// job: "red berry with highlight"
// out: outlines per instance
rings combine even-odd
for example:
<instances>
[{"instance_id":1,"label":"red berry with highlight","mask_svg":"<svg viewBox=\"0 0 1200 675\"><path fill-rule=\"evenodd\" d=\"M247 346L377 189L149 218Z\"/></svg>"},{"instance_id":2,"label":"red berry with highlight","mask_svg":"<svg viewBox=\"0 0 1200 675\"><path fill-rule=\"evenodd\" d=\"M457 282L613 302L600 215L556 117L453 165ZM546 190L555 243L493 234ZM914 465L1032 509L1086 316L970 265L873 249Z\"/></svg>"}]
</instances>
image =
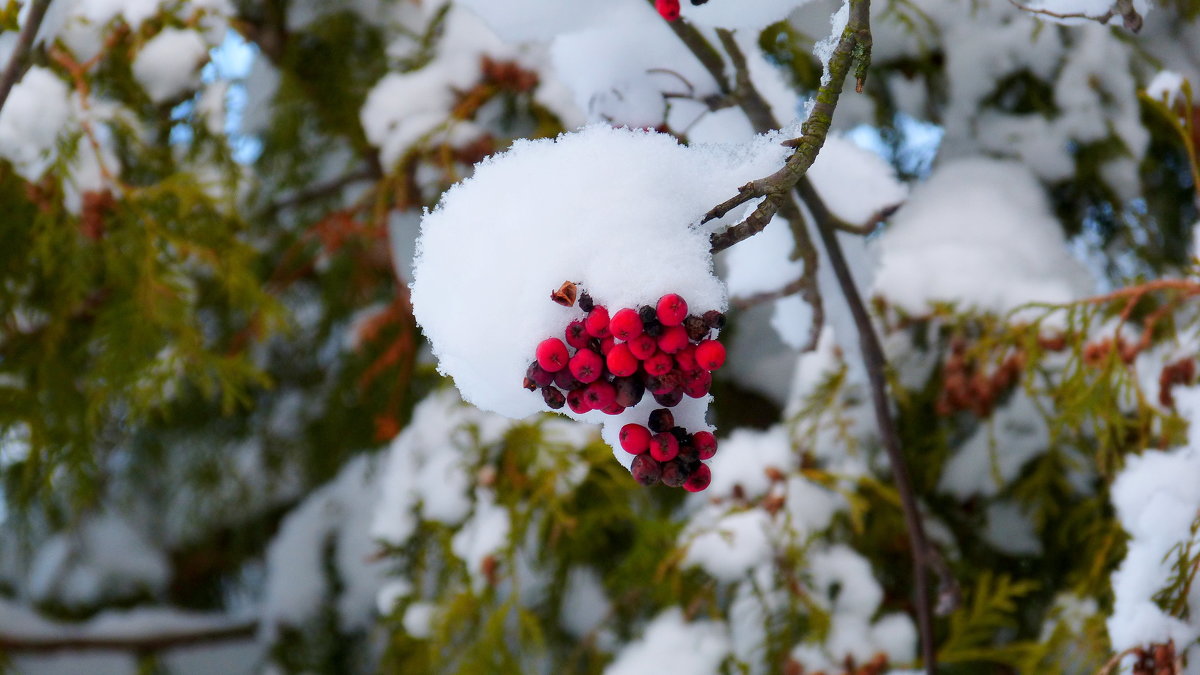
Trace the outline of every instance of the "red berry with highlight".
<instances>
[{"instance_id":1,"label":"red berry with highlight","mask_svg":"<svg viewBox=\"0 0 1200 675\"><path fill-rule=\"evenodd\" d=\"M636 310L628 308L624 308L612 315L609 325L609 332L617 339L628 342L642 334L642 322Z\"/></svg>"},{"instance_id":2,"label":"red berry with highlight","mask_svg":"<svg viewBox=\"0 0 1200 675\"><path fill-rule=\"evenodd\" d=\"M665 328L662 334L658 339L658 346L661 351L670 354L674 354L689 346L689 340L685 329L681 326L676 325Z\"/></svg>"},{"instance_id":3,"label":"red berry with highlight","mask_svg":"<svg viewBox=\"0 0 1200 675\"><path fill-rule=\"evenodd\" d=\"M689 345L675 353L674 358L679 370L686 373L696 370L698 367L695 356L695 346Z\"/></svg>"},{"instance_id":4,"label":"red berry with highlight","mask_svg":"<svg viewBox=\"0 0 1200 675\"><path fill-rule=\"evenodd\" d=\"M701 464L683 484L684 489L690 492L697 492L702 491L710 485L711 481L711 470L708 465Z\"/></svg>"},{"instance_id":5,"label":"red berry with highlight","mask_svg":"<svg viewBox=\"0 0 1200 675\"><path fill-rule=\"evenodd\" d=\"M658 350L657 341L654 337L644 334L640 334L632 340L628 342L629 349L636 358L644 361L653 355Z\"/></svg>"},{"instance_id":6,"label":"red berry with highlight","mask_svg":"<svg viewBox=\"0 0 1200 675\"><path fill-rule=\"evenodd\" d=\"M576 349L581 349L587 347L590 336L587 332L584 322L580 320L570 322L566 328L565 333L567 344Z\"/></svg>"},{"instance_id":7,"label":"red berry with highlight","mask_svg":"<svg viewBox=\"0 0 1200 675\"><path fill-rule=\"evenodd\" d=\"M719 342L715 340L705 340L696 346L696 360L698 365L706 370L711 371L717 370L724 364L726 356L726 351L724 346Z\"/></svg>"},{"instance_id":8,"label":"red berry with highlight","mask_svg":"<svg viewBox=\"0 0 1200 675\"><path fill-rule=\"evenodd\" d=\"M717 442L714 435L710 432L706 431L697 431L691 435L692 442L691 445L695 450L699 459L704 460L709 459L715 455L717 448Z\"/></svg>"},{"instance_id":9,"label":"red berry with highlight","mask_svg":"<svg viewBox=\"0 0 1200 675\"><path fill-rule=\"evenodd\" d=\"M580 349L570 360L570 371L575 378L581 382L586 384L594 382L601 377L603 370L603 359L599 354L588 349Z\"/></svg>"},{"instance_id":10,"label":"red berry with highlight","mask_svg":"<svg viewBox=\"0 0 1200 675\"><path fill-rule=\"evenodd\" d=\"M668 294L661 297L657 303L656 312L657 317L663 326L677 326L681 325L687 316L687 304L685 300L677 294Z\"/></svg>"},{"instance_id":11,"label":"red berry with highlight","mask_svg":"<svg viewBox=\"0 0 1200 675\"><path fill-rule=\"evenodd\" d=\"M629 347L626 343L618 343L612 347L605 357L608 370L615 376L622 377L633 375L638 369L638 360L632 353Z\"/></svg>"},{"instance_id":12,"label":"red berry with highlight","mask_svg":"<svg viewBox=\"0 0 1200 675\"><path fill-rule=\"evenodd\" d=\"M596 305L588 314L584 321L585 328L592 337L602 338L610 335L609 326L610 318L607 310L604 306Z\"/></svg>"},{"instance_id":13,"label":"red berry with highlight","mask_svg":"<svg viewBox=\"0 0 1200 675\"><path fill-rule=\"evenodd\" d=\"M550 373L558 372L566 366L570 358L565 344L557 338L547 338L538 345L536 352L537 364L544 370Z\"/></svg>"},{"instance_id":14,"label":"red berry with highlight","mask_svg":"<svg viewBox=\"0 0 1200 675\"><path fill-rule=\"evenodd\" d=\"M666 374L672 370L673 366L673 360L670 355L662 352L658 352L643 362L643 367L648 374L656 376L661 376Z\"/></svg>"},{"instance_id":15,"label":"red berry with highlight","mask_svg":"<svg viewBox=\"0 0 1200 675\"><path fill-rule=\"evenodd\" d=\"M650 430L643 426L635 423L631 423L623 426L619 433L619 441L622 449L631 454L638 455L648 450L651 434Z\"/></svg>"},{"instance_id":16,"label":"red berry with highlight","mask_svg":"<svg viewBox=\"0 0 1200 675\"><path fill-rule=\"evenodd\" d=\"M583 390L585 399L591 408L597 410L602 410L615 402L616 392L612 384L603 380L599 380L589 384L587 388Z\"/></svg>"},{"instance_id":17,"label":"red berry with highlight","mask_svg":"<svg viewBox=\"0 0 1200 675\"><path fill-rule=\"evenodd\" d=\"M679 450L679 445L677 440L674 435L668 432L664 432L653 435L650 440L648 446L650 455L656 460L661 462L665 462L675 458L678 454Z\"/></svg>"},{"instance_id":18,"label":"red berry with highlight","mask_svg":"<svg viewBox=\"0 0 1200 675\"><path fill-rule=\"evenodd\" d=\"M616 343L613 337L611 335L603 338L597 338L599 351L602 356L606 356L611 350Z\"/></svg>"}]
</instances>

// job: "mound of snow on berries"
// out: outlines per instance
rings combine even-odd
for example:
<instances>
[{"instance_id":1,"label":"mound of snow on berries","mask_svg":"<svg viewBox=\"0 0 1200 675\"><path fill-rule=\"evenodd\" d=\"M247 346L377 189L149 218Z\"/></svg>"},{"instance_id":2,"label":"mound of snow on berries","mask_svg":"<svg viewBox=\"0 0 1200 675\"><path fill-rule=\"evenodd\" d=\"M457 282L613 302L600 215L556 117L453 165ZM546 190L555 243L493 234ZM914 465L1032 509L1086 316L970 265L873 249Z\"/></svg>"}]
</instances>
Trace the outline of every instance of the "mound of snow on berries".
<instances>
[{"instance_id":1,"label":"mound of snow on berries","mask_svg":"<svg viewBox=\"0 0 1200 675\"><path fill-rule=\"evenodd\" d=\"M665 293L683 294L693 314L726 307L726 291L712 271L709 230L723 227L746 215L746 208L701 228L696 224L714 204L734 194L738 185L770 172L782 162L787 151L771 136L736 147L681 145L667 135L595 126L551 140L519 141L509 151L481 163L473 176L447 191L438 207L423 218L411 292L415 315L431 344L442 372L452 377L466 400L483 409L516 418L547 410L540 394L522 389L522 380L540 341L561 335L564 327L584 312L554 303L549 295L565 281L577 282L597 303L616 308L653 304ZM604 436L614 446L618 429L627 422L644 423L655 402L649 397L623 414L606 417L597 411L571 416L593 422L608 422ZM692 430L703 428L708 398L685 401L675 415Z\"/></svg>"}]
</instances>

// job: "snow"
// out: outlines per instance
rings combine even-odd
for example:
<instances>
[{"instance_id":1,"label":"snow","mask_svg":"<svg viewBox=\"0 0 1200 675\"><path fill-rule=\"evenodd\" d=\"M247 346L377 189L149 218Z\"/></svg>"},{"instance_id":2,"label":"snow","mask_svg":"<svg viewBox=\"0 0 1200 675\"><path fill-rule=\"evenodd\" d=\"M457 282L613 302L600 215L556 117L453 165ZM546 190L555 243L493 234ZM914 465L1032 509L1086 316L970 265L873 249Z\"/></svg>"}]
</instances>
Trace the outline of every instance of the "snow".
<instances>
[{"instance_id":1,"label":"snow","mask_svg":"<svg viewBox=\"0 0 1200 675\"><path fill-rule=\"evenodd\" d=\"M1164 70L1157 73L1146 87L1146 95L1153 99L1164 102L1169 107L1173 107L1183 94L1182 90L1185 80L1181 74L1168 70Z\"/></svg>"},{"instance_id":2,"label":"snow","mask_svg":"<svg viewBox=\"0 0 1200 675\"><path fill-rule=\"evenodd\" d=\"M402 625L405 632L416 639L426 639L432 636L432 629L438 607L435 603L425 602L415 602L408 606L402 619Z\"/></svg>"},{"instance_id":3,"label":"snow","mask_svg":"<svg viewBox=\"0 0 1200 675\"><path fill-rule=\"evenodd\" d=\"M11 161L19 174L30 181L38 180L54 159L56 141L72 116L68 99L69 91L67 85L50 70L40 66L32 66L13 88L0 114L0 156Z\"/></svg>"},{"instance_id":4,"label":"snow","mask_svg":"<svg viewBox=\"0 0 1200 675\"><path fill-rule=\"evenodd\" d=\"M719 667L730 651L730 642L722 623L711 621L686 621L680 608L671 608L660 614L647 625L641 638L626 646L604 671L604 675L643 675L647 673L686 673L690 675L714 675L719 672Z\"/></svg>"},{"instance_id":5,"label":"snow","mask_svg":"<svg viewBox=\"0 0 1200 675\"><path fill-rule=\"evenodd\" d=\"M166 28L145 43L133 61L132 70L135 78L144 89L154 103L158 104L178 98L185 92L199 85L199 68L207 60L208 48L200 34L192 30Z\"/></svg>"},{"instance_id":6,"label":"snow","mask_svg":"<svg viewBox=\"0 0 1200 675\"><path fill-rule=\"evenodd\" d=\"M679 536L687 545L687 553L683 562L688 565L698 565L719 581L732 582L740 580L754 568L771 560L773 550L769 534L773 528L768 514L759 508L718 516L719 509L711 508L692 518L692 526Z\"/></svg>"},{"instance_id":7,"label":"snow","mask_svg":"<svg viewBox=\"0 0 1200 675\"><path fill-rule=\"evenodd\" d=\"M521 389L521 382L539 341L561 333L570 320L584 316L580 309L560 306L548 298L567 279L581 284L598 303L614 308L653 304L663 293L680 292L694 313L726 308L725 287L713 274L709 245L710 228L729 224L731 216L702 228L694 226L719 195L733 195L738 185L767 173L781 162L785 151L772 137L760 137L747 147L683 146L667 135L594 126L552 140L519 141L507 152L481 162L473 176L448 190L439 206L423 218L412 287L414 313L434 351L441 372L452 377L466 400L483 409L518 418L546 409L539 394ZM654 401L650 397L618 417L592 411L579 418L589 422L606 421L605 438L611 441L622 424L646 419ZM675 415L702 429L705 401L690 398Z\"/></svg>"},{"instance_id":8,"label":"snow","mask_svg":"<svg viewBox=\"0 0 1200 675\"><path fill-rule=\"evenodd\" d=\"M681 14L683 19L698 26L715 28L744 29L740 32L760 31L770 25L783 20L796 8L809 2L811 0L757 0L751 3L740 0L710 0L702 5L693 5L686 1L681 3Z\"/></svg>"},{"instance_id":9,"label":"snow","mask_svg":"<svg viewBox=\"0 0 1200 675\"><path fill-rule=\"evenodd\" d=\"M1081 265L1069 254L1059 224L1054 220L1041 187L1025 168L1012 163L981 159L952 161L939 167L927 181L917 186L877 242L882 256L872 291L910 314L923 314L931 302L946 301L957 303L960 310L972 309L1001 313L1031 302L1066 303L1087 293L1091 285Z\"/></svg>"},{"instance_id":10,"label":"snow","mask_svg":"<svg viewBox=\"0 0 1200 675\"><path fill-rule=\"evenodd\" d=\"M484 560L507 546L511 523L508 511L496 503L494 491L480 487L476 492L476 502L473 514L454 535L451 541L451 551L465 563L476 590L482 589L488 581L485 571Z\"/></svg>"},{"instance_id":11,"label":"snow","mask_svg":"<svg viewBox=\"0 0 1200 675\"><path fill-rule=\"evenodd\" d=\"M997 408L989 419L957 446L942 472L938 489L964 500L974 495L993 496L1018 476L1022 468L1033 458L1045 452L1050 442L1048 426L1037 403L1023 392L1017 392L1006 404Z\"/></svg>"},{"instance_id":12,"label":"snow","mask_svg":"<svg viewBox=\"0 0 1200 675\"><path fill-rule=\"evenodd\" d=\"M608 618L611 610L611 604L596 572L587 567L575 567L569 572L562 600L561 619L563 627L568 633L577 638L583 638L593 631L600 629Z\"/></svg>"},{"instance_id":13,"label":"snow","mask_svg":"<svg viewBox=\"0 0 1200 675\"><path fill-rule=\"evenodd\" d=\"M771 467L785 473L794 468L797 462L797 457L785 427L778 425L764 432L748 429L736 429L727 437L719 440L718 453L711 459L712 481L703 496L727 497L733 494L735 486L740 486L747 500L765 495L770 485L766 470Z\"/></svg>"},{"instance_id":14,"label":"snow","mask_svg":"<svg viewBox=\"0 0 1200 675\"><path fill-rule=\"evenodd\" d=\"M830 17L831 30L828 36L814 45L814 54L822 64L823 70L820 86L825 87L831 82L832 76L829 65L830 60L836 48L842 37L849 19L850 4L848 0L843 0L842 6Z\"/></svg>"}]
</instances>

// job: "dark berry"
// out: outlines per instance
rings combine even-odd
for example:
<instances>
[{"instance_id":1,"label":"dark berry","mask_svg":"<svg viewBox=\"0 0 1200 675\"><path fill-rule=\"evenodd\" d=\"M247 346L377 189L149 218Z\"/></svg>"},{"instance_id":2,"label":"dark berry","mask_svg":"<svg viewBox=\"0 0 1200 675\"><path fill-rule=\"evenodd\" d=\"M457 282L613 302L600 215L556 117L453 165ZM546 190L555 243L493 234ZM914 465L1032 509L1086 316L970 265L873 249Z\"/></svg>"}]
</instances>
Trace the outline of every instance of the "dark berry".
<instances>
[{"instance_id":1,"label":"dark berry","mask_svg":"<svg viewBox=\"0 0 1200 675\"><path fill-rule=\"evenodd\" d=\"M602 410L615 402L615 389L611 383L601 380L590 383L584 391L584 397L590 408L597 410Z\"/></svg>"},{"instance_id":2,"label":"dark berry","mask_svg":"<svg viewBox=\"0 0 1200 675\"><path fill-rule=\"evenodd\" d=\"M645 360L654 354L657 350L657 341L655 338L642 333L627 343L633 356L639 360Z\"/></svg>"},{"instance_id":3,"label":"dark berry","mask_svg":"<svg viewBox=\"0 0 1200 675\"><path fill-rule=\"evenodd\" d=\"M603 359L597 352L587 349L580 349L570 360L570 371L575 378L586 384L594 382L600 378L603 370Z\"/></svg>"},{"instance_id":4,"label":"dark berry","mask_svg":"<svg viewBox=\"0 0 1200 675\"><path fill-rule=\"evenodd\" d=\"M612 335L616 338L627 342L632 340L642 333L642 321L638 314L635 310L628 308L624 308L615 313L611 318L609 324L609 329Z\"/></svg>"},{"instance_id":5,"label":"dark berry","mask_svg":"<svg viewBox=\"0 0 1200 675\"><path fill-rule=\"evenodd\" d=\"M543 369L535 360L528 368L526 373L526 377L531 380L539 387L544 387L550 385L556 375Z\"/></svg>"},{"instance_id":6,"label":"dark berry","mask_svg":"<svg viewBox=\"0 0 1200 675\"><path fill-rule=\"evenodd\" d=\"M683 484L684 489L690 492L697 492L702 491L708 487L711 482L711 470L708 465L701 464Z\"/></svg>"},{"instance_id":7,"label":"dark berry","mask_svg":"<svg viewBox=\"0 0 1200 675\"><path fill-rule=\"evenodd\" d=\"M656 338L662 335L664 328L663 324L656 318L652 320L643 322L643 334Z\"/></svg>"},{"instance_id":8,"label":"dark berry","mask_svg":"<svg viewBox=\"0 0 1200 675\"><path fill-rule=\"evenodd\" d=\"M536 352L537 364L547 372L557 372L566 366L570 357L565 344L557 338L547 338L538 345Z\"/></svg>"},{"instance_id":9,"label":"dark berry","mask_svg":"<svg viewBox=\"0 0 1200 675\"><path fill-rule=\"evenodd\" d=\"M616 391L616 403L625 407L631 407L637 404L643 397L645 390L645 386L635 377L618 377L613 379L613 384Z\"/></svg>"},{"instance_id":10,"label":"dark berry","mask_svg":"<svg viewBox=\"0 0 1200 675\"><path fill-rule=\"evenodd\" d=\"M631 454L637 455L647 451L651 435L650 430L643 426L635 423L631 423L623 426L619 433L619 441L622 449Z\"/></svg>"},{"instance_id":11,"label":"dark berry","mask_svg":"<svg viewBox=\"0 0 1200 675\"><path fill-rule=\"evenodd\" d=\"M693 6L697 6L705 4L708 0L691 0L691 3Z\"/></svg>"},{"instance_id":12,"label":"dark berry","mask_svg":"<svg viewBox=\"0 0 1200 675\"><path fill-rule=\"evenodd\" d=\"M708 371L713 371L719 369L724 364L726 357L726 351L724 346L719 342L715 340L705 340L696 346L696 360L698 365L702 368Z\"/></svg>"},{"instance_id":13,"label":"dark berry","mask_svg":"<svg viewBox=\"0 0 1200 675\"><path fill-rule=\"evenodd\" d=\"M689 315L684 321L683 325L687 333L689 339L694 342L698 342L704 339L708 336L710 329L702 317L694 315Z\"/></svg>"},{"instance_id":14,"label":"dark berry","mask_svg":"<svg viewBox=\"0 0 1200 675\"><path fill-rule=\"evenodd\" d=\"M638 370L638 360L631 352L629 346L625 343L620 343L614 345L608 352L605 357L607 368L609 372L618 377L624 377L632 375Z\"/></svg>"},{"instance_id":15,"label":"dark berry","mask_svg":"<svg viewBox=\"0 0 1200 675\"><path fill-rule=\"evenodd\" d=\"M554 374L554 384L559 388L568 392L581 389L587 385L579 380L571 373L570 368L565 368Z\"/></svg>"},{"instance_id":16,"label":"dark berry","mask_svg":"<svg viewBox=\"0 0 1200 675\"><path fill-rule=\"evenodd\" d=\"M678 454L679 448L678 442L674 435L670 433L657 433L652 436L649 442L649 453L654 459L661 462L665 462L675 458Z\"/></svg>"},{"instance_id":17,"label":"dark berry","mask_svg":"<svg viewBox=\"0 0 1200 675\"><path fill-rule=\"evenodd\" d=\"M673 412L664 408L652 411L649 416L648 422L648 426L650 430L656 433L666 432L675 427Z\"/></svg>"},{"instance_id":18,"label":"dark berry","mask_svg":"<svg viewBox=\"0 0 1200 675\"><path fill-rule=\"evenodd\" d=\"M638 309L638 313L639 317L644 324L651 321L657 321L657 313L654 307L648 305L644 305Z\"/></svg>"},{"instance_id":19,"label":"dark berry","mask_svg":"<svg viewBox=\"0 0 1200 675\"><path fill-rule=\"evenodd\" d=\"M686 445L690 445L691 439L687 431L681 426L673 426L667 431L675 437L681 448Z\"/></svg>"},{"instance_id":20,"label":"dark berry","mask_svg":"<svg viewBox=\"0 0 1200 675\"><path fill-rule=\"evenodd\" d=\"M614 402L607 406L601 410L604 414L611 415L620 415L625 411L625 407L619 404L614 401Z\"/></svg>"},{"instance_id":21,"label":"dark berry","mask_svg":"<svg viewBox=\"0 0 1200 675\"><path fill-rule=\"evenodd\" d=\"M523 378L523 382L522 387L530 391L534 391L538 389L537 384L527 376Z\"/></svg>"},{"instance_id":22,"label":"dark berry","mask_svg":"<svg viewBox=\"0 0 1200 675\"><path fill-rule=\"evenodd\" d=\"M712 329L720 329L724 327L726 322L725 315L717 310L710 310L704 313L703 318L707 326Z\"/></svg>"},{"instance_id":23,"label":"dark berry","mask_svg":"<svg viewBox=\"0 0 1200 675\"><path fill-rule=\"evenodd\" d=\"M666 375L660 376L647 375L644 381L646 388L653 395L666 394L674 391L678 388L673 379Z\"/></svg>"},{"instance_id":24,"label":"dark berry","mask_svg":"<svg viewBox=\"0 0 1200 675\"><path fill-rule=\"evenodd\" d=\"M575 320L568 324L565 333L567 344L574 348L579 349L586 348L590 337L587 332L583 321L579 320Z\"/></svg>"},{"instance_id":25,"label":"dark berry","mask_svg":"<svg viewBox=\"0 0 1200 675\"><path fill-rule=\"evenodd\" d=\"M663 485L674 488L682 485L688 477L684 470L683 463L677 459L664 463L662 466L660 479Z\"/></svg>"},{"instance_id":26,"label":"dark berry","mask_svg":"<svg viewBox=\"0 0 1200 675\"><path fill-rule=\"evenodd\" d=\"M700 460L705 460L709 459L715 455L717 448L717 442L714 435L710 432L706 431L698 431L692 434L692 447L696 450L697 456Z\"/></svg>"},{"instance_id":27,"label":"dark berry","mask_svg":"<svg viewBox=\"0 0 1200 675\"><path fill-rule=\"evenodd\" d=\"M541 390L544 400L548 407L555 410L560 409L565 405L566 399L563 393L556 388L547 386Z\"/></svg>"},{"instance_id":28,"label":"dark berry","mask_svg":"<svg viewBox=\"0 0 1200 675\"><path fill-rule=\"evenodd\" d=\"M648 454L641 454L634 458L631 467L631 474L635 481L644 486L650 486L654 485L658 482L661 475L661 465Z\"/></svg>"},{"instance_id":29,"label":"dark berry","mask_svg":"<svg viewBox=\"0 0 1200 675\"><path fill-rule=\"evenodd\" d=\"M587 400L583 389L578 389L568 392L566 398L567 404L571 410L577 414L584 414L592 409Z\"/></svg>"},{"instance_id":30,"label":"dark berry","mask_svg":"<svg viewBox=\"0 0 1200 675\"><path fill-rule=\"evenodd\" d=\"M698 370L691 376L685 379L681 387L684 394L691 398L700 398L708 394L711 389L712 381L712 377L710 373L702 370Z\"/></svg>"},{"instance_id":31,"label":"dark berry","mask_svg":"<svg viewBox=\"0 0 1200 675\"><path fill-rule=\"evenodd\" d=\"M682 324L687 315L687 304L685 300L677 294L668 294L661 297L657 303L656 312L658 320L665 326L677 326Z\"/></svg>"},{"instance_id":32,"label":"dark berry","mask_svg":"<svg viewBox=\"0 0 1200 675\"><path fill-rule=\"evenodd\" d=\"M689 345L688 337L685 329L680 325L665 327L662 334L658 339L658 346L661 351L669 354L673 354L683 349Z\"/></svg>"},{"instance_id":33,"label":"dark berry","mask_svg":"<svg viewBox=\"0 0 1200 675\"><path fill-rule=\"evenodd\" d=\"M594 306L594 302L589 293L585 291L579 294L577 302L578 306L586 313L591 312Z\"/></svg>"},{"instance_id":34,"label":"dark berry","mask_svg":"<svg viewBox=\"0 0 1200 675\"><path fill-rule=\"evenodd\" d=\"M609 333L609 315L607 310L604 306L596 305L588 314L584 321L587 332L592 336L598 338L608 337Z\"/></svg>"},{"instance_id":35,"label":"dark berry","mask_svg":"<svg viewBox=\"0 0 1200 675\"><path fill-rule=\"evenodd\" d=\"M673 391L665 394L654 394L655 401L660 405L667 407L673 407L679 404L682 400L683 396L683 392L679 391Z\"/></svg>"},{"instance_id":36,"label":"dark berry","mask_svg":"<svg viewBox=\"0 0 1200 675\"><path fill-rule=\"evenodd\" d=\"M658 376L664 375L672 370L673 366L673 360L670 355L660 352L658 352L643 362L643 367L648 374Z\"/></svg>"}]
</instances>

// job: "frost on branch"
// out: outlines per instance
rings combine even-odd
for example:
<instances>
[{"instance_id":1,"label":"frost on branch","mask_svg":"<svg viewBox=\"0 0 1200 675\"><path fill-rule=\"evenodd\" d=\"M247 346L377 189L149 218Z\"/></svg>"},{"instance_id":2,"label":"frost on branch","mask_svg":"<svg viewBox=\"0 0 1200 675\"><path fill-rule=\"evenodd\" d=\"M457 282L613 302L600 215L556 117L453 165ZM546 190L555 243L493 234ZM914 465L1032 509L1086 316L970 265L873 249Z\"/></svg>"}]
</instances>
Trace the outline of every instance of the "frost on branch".
<instances>
[{"instance_id":1,"label":"frost on branch","mask_svg":"<svg viewBox=\"0 0 1200 675\"><path fill-rule=\"evenodd\" d=\"M523 390L520 385L540 341L559 334L572 319L582 318L582 310L553 303L548 296L566 280L580 284L598 302L610 307L637 307L655 303L663 294L678 293L686 297L692 314L726 307L725 286L713 275L708 230L694 225L712 205L713 195L732 195L739 185L780 163L784 148L764 137L738 150L714 146L684 147L669 136L596 126L550 140L517 142L511 151L480 164L474 176L448 191L438 208L424 217L414 272L413 312L431 343L442 373L452 376L465 398L476 406L512 417L523 417L546 409L540 394ZM607 417L606 440L616 447L616 431L626 422L644 423L654 403L648 398L623 414ZM706 398L685 400L674 413L678 423L693 431L705 428ZM599 411L571 416L593 422L602 421Z\"/></svg>"}]
</instances>

